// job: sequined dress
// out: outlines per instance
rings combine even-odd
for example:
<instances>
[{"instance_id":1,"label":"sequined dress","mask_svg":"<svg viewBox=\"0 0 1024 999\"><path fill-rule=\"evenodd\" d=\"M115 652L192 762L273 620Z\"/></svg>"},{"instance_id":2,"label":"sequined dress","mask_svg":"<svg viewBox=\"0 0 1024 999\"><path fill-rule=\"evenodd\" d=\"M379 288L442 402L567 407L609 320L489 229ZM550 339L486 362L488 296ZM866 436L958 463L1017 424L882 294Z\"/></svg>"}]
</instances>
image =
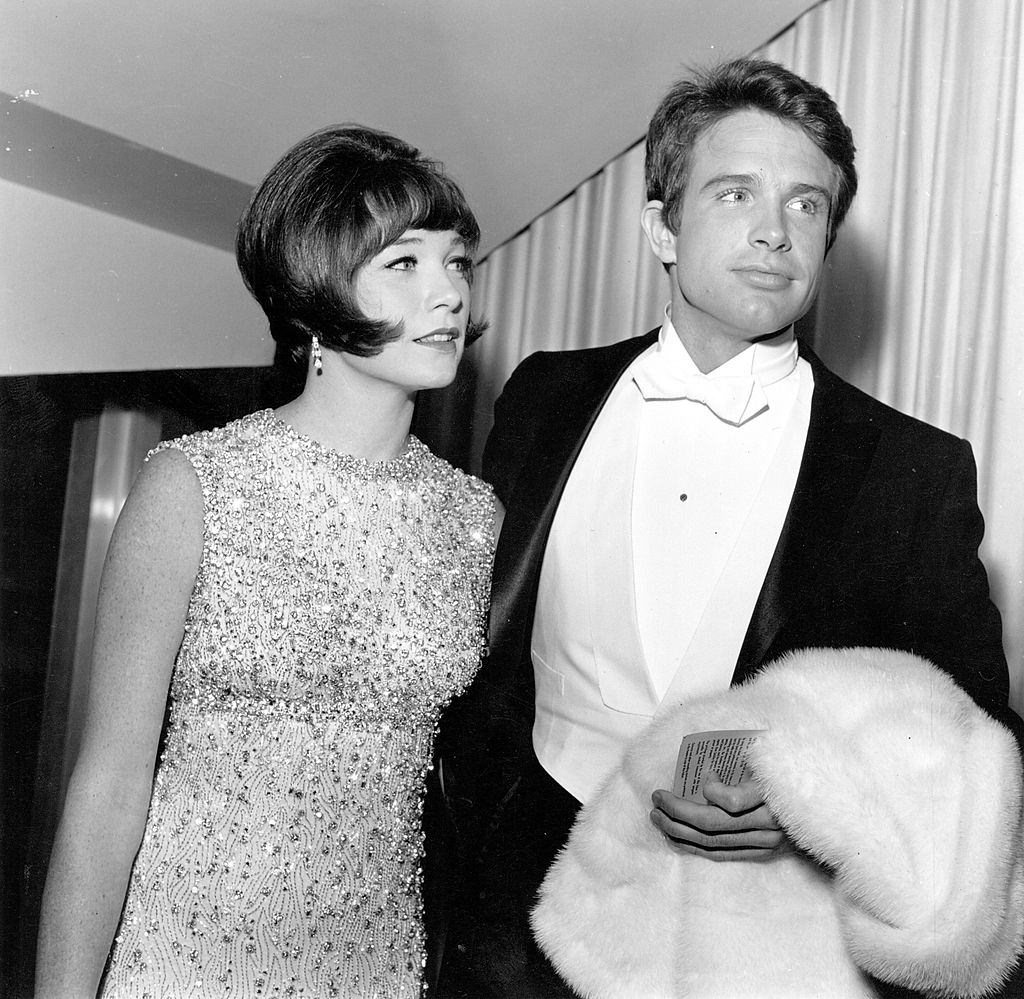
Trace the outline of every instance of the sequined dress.
<instances>
[{"instance_id":1,"label":"sequined dress","mask_svg":"<svg viewBox=\"0 0 1024 999\"><path fill-rule=\"evenodd\" d=\"M472 679L481 655L493 537L494 500L489 487L438 459L415 437L400 457L376 465L338 454L292 431L268 409L218 429L163 444L185 452L199 477L205 502L205 545L171 685L170 716L145 830L102 992L102 996L391 997L420 995L423 961L421 878L423 791L439 712Z\"/></svg>"}]
</instances>

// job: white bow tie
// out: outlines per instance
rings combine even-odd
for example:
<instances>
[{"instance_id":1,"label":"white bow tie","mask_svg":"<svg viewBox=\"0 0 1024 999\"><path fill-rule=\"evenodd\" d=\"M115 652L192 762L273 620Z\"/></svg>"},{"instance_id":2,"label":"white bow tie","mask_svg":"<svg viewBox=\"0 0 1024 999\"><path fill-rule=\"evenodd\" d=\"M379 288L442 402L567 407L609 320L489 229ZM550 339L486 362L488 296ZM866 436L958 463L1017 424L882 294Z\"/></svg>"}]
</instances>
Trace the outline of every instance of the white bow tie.
<instances>
[{"instance_id":1,"label":"white bow tie","mask_svg":"<svg viewBox=\"0 0 1024 999\"><path fill-rule=\"evenodd\" d=\"M706 405L718 418L727 423L738 426L765 410L769 403L760 382L753 375L710 377L700 373L676 374L659 366L640 365L634 372L633 379L645 400L689 400Z\"/></svg>"}]
</instances>

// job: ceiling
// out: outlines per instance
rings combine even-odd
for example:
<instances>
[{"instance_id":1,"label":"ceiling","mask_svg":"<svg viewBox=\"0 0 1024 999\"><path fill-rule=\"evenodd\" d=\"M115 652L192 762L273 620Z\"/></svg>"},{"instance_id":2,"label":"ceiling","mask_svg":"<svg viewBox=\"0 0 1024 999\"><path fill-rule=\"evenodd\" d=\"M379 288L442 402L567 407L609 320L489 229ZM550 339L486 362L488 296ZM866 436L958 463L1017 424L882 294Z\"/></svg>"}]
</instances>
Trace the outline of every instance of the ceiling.
<instances>
[{"instance_id":1,"label":"ceiling","mask_svg":"<svg viewBox=\"0 0 1024 999\"><path fill-rule=\"evenodd\" d=\"M811 0L395 0L184 0L164 4L122 0L0 0L3 57L0 68L4 128L0 178L223 249L230 248L235 219L249 189L292 142L328 122L358 121L394 132L444 162L464 187L481 220L484 252L510 237L642 136L651 110L668 83L691 66L747 53L784 28L812 4Z\"/></svg>"}]
</instances>

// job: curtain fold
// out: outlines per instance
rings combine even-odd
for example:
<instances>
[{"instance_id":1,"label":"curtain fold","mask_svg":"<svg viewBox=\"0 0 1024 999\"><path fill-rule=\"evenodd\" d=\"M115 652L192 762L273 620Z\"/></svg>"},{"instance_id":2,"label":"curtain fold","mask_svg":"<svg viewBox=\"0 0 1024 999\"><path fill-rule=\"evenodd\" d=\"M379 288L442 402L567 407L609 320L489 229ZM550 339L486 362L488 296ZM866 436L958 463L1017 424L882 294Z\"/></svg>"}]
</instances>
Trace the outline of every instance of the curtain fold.
<instances>
[{"instance_id":1,"label":"curtain fold","mask_svg":"<svg viewBox=\"0 0 1024 999\"><path fill-rule=\"evenodd\" d=\"M971 440L978 463L980 499L988 527L983 552L1003 621L1017 711L1024 709L1024 316L1024 250L1013 235L1024 230L1024 131L1016 124L1024 107L1022 4L1010 0L824 0L756 53L779 62L828 89L854 131L861 189L830 257L815 310L800 326L829 365L862 389L901 410ZM532 352L610 343L658 325L669 292L660 266L643 241L638 221L644 198L642 141L607 165L515 238L494 251L479 268L476 298L493 328L472 351L473 385L430 401L422 423L435 426L431 442L453 459L476 471L499 389L517 362Z\"/></svg>"}]
</instances>

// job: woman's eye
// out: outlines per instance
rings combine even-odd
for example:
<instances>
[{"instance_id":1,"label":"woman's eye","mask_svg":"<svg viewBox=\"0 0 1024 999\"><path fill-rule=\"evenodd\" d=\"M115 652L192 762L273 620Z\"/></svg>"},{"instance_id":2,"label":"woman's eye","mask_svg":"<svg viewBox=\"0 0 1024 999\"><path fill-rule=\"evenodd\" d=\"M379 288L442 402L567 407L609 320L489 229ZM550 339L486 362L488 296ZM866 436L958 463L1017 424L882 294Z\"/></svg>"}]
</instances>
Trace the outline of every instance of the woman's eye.
<instances>
[{"instance_id":1,"label":"woman's eye","mask_svg":"<svg viewBox=\"0 0 1024 999\"><path fill-rule=\"evenodd\" d=\"M391 261L386 265L388 269L395 270L409 270L415 267L417 262L415 257L411 256L404 256L395 260Z\"/></svg>"},{"instance_id":2,"label":"woman's eye","mask_svg":"<svg viewBox=\"0 0 1024 999\"><path fill-rule=\"evenodd\" d=\"M453 268L462 273L468 273L472 271L473 265L472 260L466 256L460 256L449 259L448 266Z\"/></svg>"}]
</instances>

